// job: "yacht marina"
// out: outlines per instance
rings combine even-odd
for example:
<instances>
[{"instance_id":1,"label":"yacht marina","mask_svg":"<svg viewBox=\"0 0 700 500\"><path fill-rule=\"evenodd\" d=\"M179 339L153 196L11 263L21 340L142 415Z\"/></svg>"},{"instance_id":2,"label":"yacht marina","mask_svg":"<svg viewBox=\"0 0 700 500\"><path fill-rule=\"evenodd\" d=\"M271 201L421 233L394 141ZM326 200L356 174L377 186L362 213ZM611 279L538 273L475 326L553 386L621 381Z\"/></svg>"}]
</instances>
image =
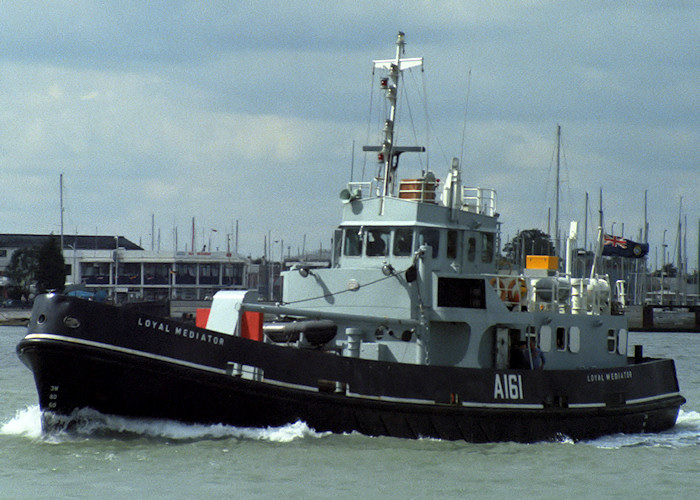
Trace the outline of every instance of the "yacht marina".
<instances>
[{"instance_id":1,"label":"yacht marina","mask_svg":"<svg viewBox=\"0 0 700 500\"><path fill-rule=\"evenodd\" d=\"M403 73L423 66L423 58L404 57L405 34L397 34L395 57L373 61L387 112L378 144L363 149L376 155L379 173L371 183L351 183L340 190L343 217L335 233L331 267L315 269L301 262L282 273L281 301L262 303L256 290L241 288L214 291L211 308L198 326L135 309L53 292L36 297L26 336L17 345L18 356L34 374L45 431L71 428L89 411L129 418L165 419L194 424L219 424L248 427L283 426L299 420L318 432L349 433L419 439L427 437L471 442L580 440L618 433L664 432L674 427L683 402L673 359L644 356L643 346L630 346L628 321L613 305L614 284L599 268L604 230L598 229L599 247L589 273L577 278L572 271L579 226L570 224L562 266L555 255L528 255L523 270L497 268L499 213L494 189L462 186L460 159L453 158L440 191L436 174L428 169L402 180L399 160L407 153L421 155L424 146L399 144L395 132L399 91Z\"/></svg>"}]
</instances>

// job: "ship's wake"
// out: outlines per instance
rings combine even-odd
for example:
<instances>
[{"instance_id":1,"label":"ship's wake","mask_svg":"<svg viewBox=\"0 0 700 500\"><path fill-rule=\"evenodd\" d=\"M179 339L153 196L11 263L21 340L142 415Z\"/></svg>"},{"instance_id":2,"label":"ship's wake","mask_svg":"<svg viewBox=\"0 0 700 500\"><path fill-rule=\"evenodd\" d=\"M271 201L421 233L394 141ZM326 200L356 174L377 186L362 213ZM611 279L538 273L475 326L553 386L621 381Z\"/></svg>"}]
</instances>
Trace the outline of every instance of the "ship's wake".
<instances>
[{"instance_id":1,"label":"ship's wake","mask_svg":"<svg viewBox=\"0 0 700 500\"><path fill-rule=\"evenodd\" d=\"M317 432L301 421L278 427L256 428L238 427L220 424L209 425L199 424L188 424L166 420L135 419L103 414L89 409L80 410L70 417L63 417L41 412L37 404L17 411L15 417L4 423L0 423L0 434L20 436L55 443L85 439L105 438L162 440L178 442L205 440L231 439L285 443L306 439L323 438L331 433ZM700 412L681 410L675 427L660 433L616 434L578 443L608 449L615 449L639 446L678 448L690 446L700 446ZM42 421L49 424L50 431L43 432ZM574 444L571 440L564 438L560 442Z\"/></svg>"},{"instance_id":2,"label":"ship's wake","mask_svg":"<svg viewBox=\"0 0 700 500\"><path fill-rule=\"evenodd\" d=\"M590 441L585 442L600 448L615 449L627 447L643 446L648 447L660 447L677 448L700 445L700 412L690 410L688 411L681 409L675 426L671 429L660 433L618 434L606 436Z\"/></svg>"},{"instance_id":3,"label":"ship's wake","mask_svg":"<svg viewBox=\"0 0 700 500\"><path fill-rule=\"evenodd\" d=\"M103 414L89 409L79 410L69 417L58 416L41 412L37 404L18 411L13 419L0 425L0 434L14 435L54 442L73 441L77 439L94 438L104 438L137 439L142 438L182 442L201 440L233 439L285 443L308 438L320 438L328 434L316 432L301 421L278 427L254 428L241 427L219 424L208 425L200 424L188 424L166 420L135 419ZM50 430L43 432L42 419Z\"/></svg>"}]
</instances>

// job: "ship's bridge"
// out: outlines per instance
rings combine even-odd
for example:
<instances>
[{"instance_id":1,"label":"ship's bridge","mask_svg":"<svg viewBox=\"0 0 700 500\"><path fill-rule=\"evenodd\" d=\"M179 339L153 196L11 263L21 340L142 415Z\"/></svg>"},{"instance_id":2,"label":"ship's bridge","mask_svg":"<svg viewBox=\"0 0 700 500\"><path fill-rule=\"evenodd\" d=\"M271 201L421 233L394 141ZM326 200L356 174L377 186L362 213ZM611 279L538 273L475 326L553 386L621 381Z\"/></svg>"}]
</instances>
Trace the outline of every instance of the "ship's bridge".
<instances>
[{"instance_id":1,"label":"ship's bridge","mask_svg":"<svg viewBox=\"0 0 700 500\"><path fill-rule=\"evenodd\" d=\"M441 202L436 200L436 184L434 176L429 172L423 178L403 180L400 184L398 196L363 197L361 193L372 192L370 183L353 183L340 195L345 203L342 222L335 236L335 263L338 268L377 268L388 264L400 271L410 266L418 249L425 245L429 246L436 270L449 271L459 273L487 273L495 271L495 256L497 245L497 214L495 210L495 190L459 187L458 201L451 204L449 186L443 193Z\"/></svg>"}]
</instances>

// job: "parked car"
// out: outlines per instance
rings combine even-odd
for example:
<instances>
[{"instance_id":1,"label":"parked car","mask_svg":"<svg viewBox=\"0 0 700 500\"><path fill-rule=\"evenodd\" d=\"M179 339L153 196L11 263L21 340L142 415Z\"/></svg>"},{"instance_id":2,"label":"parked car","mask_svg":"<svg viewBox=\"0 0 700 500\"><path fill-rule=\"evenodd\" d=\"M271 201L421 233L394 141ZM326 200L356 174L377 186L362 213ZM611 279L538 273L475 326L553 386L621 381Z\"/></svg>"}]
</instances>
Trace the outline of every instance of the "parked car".
<instances>
[{"instance_id":1,"label":"parked car","mask_svg":"<svg viewBox=\"0 0 700 500\"><path fill-rule=\"evenodd\" d=\"M2 307L7 308L13 308L17 309L22 308L32 308L32 302L15 299L7 299L2 303Z\"/></svg>"}]
</instances>

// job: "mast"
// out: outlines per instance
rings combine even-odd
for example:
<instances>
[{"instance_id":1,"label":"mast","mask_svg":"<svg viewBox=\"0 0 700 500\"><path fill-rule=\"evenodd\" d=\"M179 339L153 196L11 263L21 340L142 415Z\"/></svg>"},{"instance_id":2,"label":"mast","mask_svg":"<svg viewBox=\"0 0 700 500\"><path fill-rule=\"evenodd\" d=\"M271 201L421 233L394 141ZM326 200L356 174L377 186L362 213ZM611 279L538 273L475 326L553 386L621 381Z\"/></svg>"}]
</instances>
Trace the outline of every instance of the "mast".
<instances>
[{"instance_id":1,"label":"mast","mask_svg":"<svg viewBox=\"0 0 700 500\"><path fill-rule=\"evenodd\" d=\"M194 254L195 252L195 217L192 217L191 246L191 250Z\"/></svg>"},{"instance_id":2,"label":"mast","mask_svg":"<svg viewBox=\"0 0 700 500\"><path fill-rule=\"evenodd\" d=\"M676 299L680 302L681 294L681 287L683 271L683 262L682 239L682 224L681 220L682 214L682 196L680 197L679 208L678 224L677 237L677 267L676 290Z\"/></svg>"},{"instance_id":3,"label":"mast","mask_svg":"<svg viewBox=\"0 0 700 500\"><path fill-rule=\"evenodd\" d=\"M556 159L556 184L555 207L555 252L557 257L559 256L560 252L559 218L560 208L560 148L561 128L559 124L557 126L557 136Z\"/></svg>"},{"instance_id":4,"label":"mast","mask_svg":"<svg viewBox=\"0 0 700 500\"><path fill-rule=\"evenodd\" d=\"M63 195L63 173L61 173L59 178L60 184L60 241L61 255L63 255L64 245L64 218ZM75 248L73 251L75 252Z\"/></svg>"},{"instance_id":5,"label":"mast","mask_svg":"<svg viewBox=\"0 0 700 500\"><path fill-rule=\"evenodd\" d=\"M586 190L585 196L585 200L584 221L584 246L583 244L584 251L588 251L587 245L588 223L589 196L589 194Z\"/></svg>"},{"instance_id":6,"label":"mast","mask_svg":"<svg viewBox=\"0 0 700 500\"><path fill-rule=\"evenodd\" d=\"M380 78L380 86L385 92L385 96L389 104L389 115L385 122L383 130L384 138L381 146L362 146L365 152L371 151L378 152L378 161L383 164L383 173L381 197L382 198L381 211L383 211L383 198L392 195L395 186L394 174L398 166L399 155L404 152L424 152L425 148L421 146L395 146L394 141L394 127L396 116L399 76L402 71L423 65L423 58L402 58L401 56L405 51L404 32L398 32L396 44L396 54L394 59L378 60L373 61L374 69L388 70L388 77Z\"/></svg>"}]
</instances>

